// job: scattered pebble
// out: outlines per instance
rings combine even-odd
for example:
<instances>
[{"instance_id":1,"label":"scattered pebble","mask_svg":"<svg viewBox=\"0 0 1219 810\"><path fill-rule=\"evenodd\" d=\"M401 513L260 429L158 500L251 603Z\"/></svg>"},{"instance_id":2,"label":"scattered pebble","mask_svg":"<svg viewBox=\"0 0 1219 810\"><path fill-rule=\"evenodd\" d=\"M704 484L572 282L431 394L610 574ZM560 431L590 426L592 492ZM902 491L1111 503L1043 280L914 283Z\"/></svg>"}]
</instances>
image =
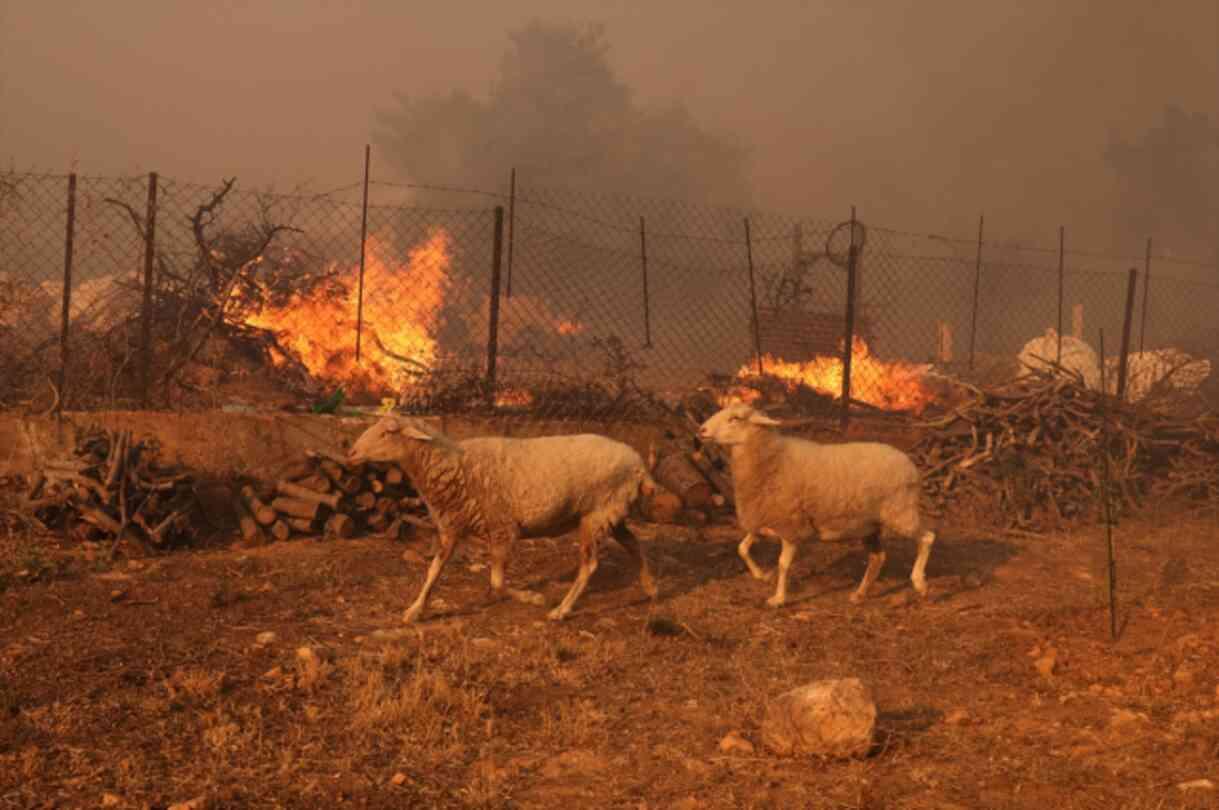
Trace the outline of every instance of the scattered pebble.
<instances>
[{"instance_id":1,"label":"scattered pebble","mask_svg":"<svg viewBox=\"0 0 1219 810\"><path fill-rule=\"evenodd\" d=\"M396 772L390 779L391 784L397 786L401 786L407 782L407 776L401 772Z\"/></svg>"},{"instance_id":2,"label":"scattered pebble","mask_svg":"<svg viewBox=\"0 0 1219 810\"><path fill-rule=\"evenodd\" d=\"M756 751L754 745L747 739L737 731L731 731L721 739L718 746L720 751L726 753L738 752L744 754L752 754Z\"/></svg>"},{"instance_id":3,"label":"scattered pebble","mask_svg":"<svg viewBox=\"0 0 1219 810\"><path fill-rule=\"evenodd\" d=\"M943 722L947 725L957 726L969 724L971 718L967 710L961 708L957 708L948 713L944 718Z\"/></svg>"},{"instance_id":4,"label":"scattered pebble","mask_svg":"<svg viewBox=\"0 0 1219 810\"><path fill-rule=\"evenodd\" d=\"M1057 664L1057 652L1053 647L1049 647L1042 656L1035 661L1035 667L1040 674L1045 677L1049 677L1053 675Z\"/></svg>"},{"instance_id":5,"label":"scattered pebble","mask_svg":"<svg viewBox=\"0 0 1219 810\"><path fill-rule=\"evenodd\" d=\"M1178 783L1177 788L1182 791L1191 790L1214 790L1215 786L1211 780L1204 778Z\"/></svg>"},{"instance_id":6,"label":"scattered pebble","mask_svg":"<svg viewBox=\"0 0 1219 810\"><path fill-rule=\"evenodd\" d=\"M109 793L103 793L101 804L104 807L113 807L118 806L121 802L121 798L115 794Z\"/></svg>"}]
</instances>

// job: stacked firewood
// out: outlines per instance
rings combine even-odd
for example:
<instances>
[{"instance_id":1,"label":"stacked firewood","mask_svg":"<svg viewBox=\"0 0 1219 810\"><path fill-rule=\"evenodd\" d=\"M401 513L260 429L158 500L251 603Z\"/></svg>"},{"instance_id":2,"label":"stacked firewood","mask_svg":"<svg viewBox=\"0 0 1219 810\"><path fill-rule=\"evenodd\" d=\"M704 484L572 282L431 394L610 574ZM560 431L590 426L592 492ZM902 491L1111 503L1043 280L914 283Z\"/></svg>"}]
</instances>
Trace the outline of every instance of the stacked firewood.
<instances>
[{"instance_id":1,"label":"stacked firewood","mask_svg":"<svg viewBox=\"0 0 1219 810\"><path fill-rule=\"evenodd\" d=\"M243 541L253 545L275 540L286 540L295 534L348 539L356 535L373 534L402 538L415 530L434 528L424 503L400 467L386 463L349 464L340 453L310 450L266 480L252 480L242 485L237 503L237 516Z\"/></svg>"},{"instance_id":2,"label":"stacked firewood","mask_svg":"<svg viewBox=\"0 0 1219 810\"><path fill-rule=\"evenodd\" d=\"M130 430L112 432L98 428L88 428L79 435L72 456L47 460L33 476L25 498L25 511L46 526L64 529L77 539L90 541L132 539L160 548L186 543L194 538L198 504L192 475L158 462L159 444L155 439L136 440Z\"/></svg>"},{"instance_id":3,"label":"stacked firewood","mask_svg":"<svg viewBox=\"0 0 1219 810\"><path fill-rule=\"evenodd\" d=\"M979 499L1009 527L1027 529L1060 526L1098 514L1105 477L1104 453L1108 454L1109 490L1113 505L1134 508L1146 498L1211 497L1219 493L1219 421L1212 415L1187 420L1143 407L1124 405L1085 386L1082 380L1061 371L1039 371L1001 386L971 389L973 398L939 419L915 424L923 431L911 453L922 470L925 493L933 504L942 508Z\"/></svg>"},{"instance_id":4,"label":"stacked firewood","mask_svg":"<svg viewBox=\"0 0 1219 810\"><path fill-rule=\"evenodd\" d=\"M663 443L658 447L653 447L648 461L652 476L666 491L653 496L649 505L649 517L658 522L706 523L714 510L733 505L731 476L725 455L718 446L703 443L698 437L700 422L715 411L717 405L702 392L687 397L669 411Z\"/></svg>"}]
</instances>

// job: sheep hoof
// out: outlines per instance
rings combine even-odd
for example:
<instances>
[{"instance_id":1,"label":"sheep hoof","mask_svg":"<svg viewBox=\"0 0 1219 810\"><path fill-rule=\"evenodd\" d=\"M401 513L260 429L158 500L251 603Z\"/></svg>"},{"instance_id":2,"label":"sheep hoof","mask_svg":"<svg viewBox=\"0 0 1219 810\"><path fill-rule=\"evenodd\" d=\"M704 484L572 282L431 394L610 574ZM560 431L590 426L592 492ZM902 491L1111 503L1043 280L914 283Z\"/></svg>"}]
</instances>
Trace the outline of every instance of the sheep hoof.
<instances>
[{"instance_id":1,"label":"sheep hoof","mask_svg":"<svg viewBox=\"0 0 1219 810\"><path fill-rule=\"evenodd\" d=\"M866 595L857 591L850 594L849 601L853 604L857 604L863 602L866 597Z\"/></svg>"},{"instance_id":2,"label":"sheep hoof","mask_svg":"<svg viewBox=\"0 0 1219 810\"><path fill-rule=\"evenodd\" d=\"M914 589L918 594L920 598L926 598L928 594L929 590L927 583L924 581L920 582L916 582L912 583Z\"/></svg>"},{"instance_id":3,"label":"sheep hoof","mask_svg":"<svg viewBox=\"0 0 1219 810\"><path fill-rule=\"evenodd\" d=\"M658 589L654 580L648 577L641 580L641 585L642 589L647 596L652 599L656 598L658 594Z\"/></svg>"},{"instance_id":4,"label":"sheep hoof","mask_svg":"<svg viewBox=\"0 0 1219 810\"><path fill-rule=\"evenodd\" d=\"M417 620L422 610L409 609L404 612L402 620L403 624L412 624Z\"/></svg>"},{"instance_id":5,"label":"sheep hoof","mask_svg":"<svg viewBox=\"0 0 1219 810\"><path fill-rule=\"evenodd\" d=\"M567 611L565 611L560 608L556 608L547 613L547 619L551 621L561 621L567 616Z\"/></svg>"},{"instance_id":6,"label":"sheep hoof","mask_svg":"<svg viewBox=\"0 0 1219 810\"><path fill-rule=\"evenodd\" d=\"M775 577L776 571L773 569L766 570L758 568L756 569L751 569L750 573L753 578L760 581L767 582L772 581Z\"/></svg>"},{"instance_id":7,"label":"sheep hoof","mask_svg":"<svg viewBox=\"0 0 1219 810\"><path fill-rule=\"evenodd\" d=\"M786 599L778 594L767 599L766 604L772 608L781 608L785 603Z\"/></svg>"}]
</instances>

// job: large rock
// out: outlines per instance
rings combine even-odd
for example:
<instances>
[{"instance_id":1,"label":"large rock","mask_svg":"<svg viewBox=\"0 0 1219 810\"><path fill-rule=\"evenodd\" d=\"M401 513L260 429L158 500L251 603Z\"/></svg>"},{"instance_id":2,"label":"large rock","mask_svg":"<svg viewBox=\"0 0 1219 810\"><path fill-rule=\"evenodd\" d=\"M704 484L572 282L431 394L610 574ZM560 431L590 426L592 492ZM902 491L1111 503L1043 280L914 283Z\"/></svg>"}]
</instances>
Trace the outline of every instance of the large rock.
<instances>
[{"instance_id":1,"label":"large rock","mask_svg":"<svg viewBox=\"0 0 1219 810\"><path fill-rule=\"evenodd\" d=\"M762 728L762 742L768 749L780 755L809 754L837 757L864 756L871 748L877 712L870 690L860 679L853 678L822 680L804 685L778 696L768 707Z\"/></svg>"}]
</instances>

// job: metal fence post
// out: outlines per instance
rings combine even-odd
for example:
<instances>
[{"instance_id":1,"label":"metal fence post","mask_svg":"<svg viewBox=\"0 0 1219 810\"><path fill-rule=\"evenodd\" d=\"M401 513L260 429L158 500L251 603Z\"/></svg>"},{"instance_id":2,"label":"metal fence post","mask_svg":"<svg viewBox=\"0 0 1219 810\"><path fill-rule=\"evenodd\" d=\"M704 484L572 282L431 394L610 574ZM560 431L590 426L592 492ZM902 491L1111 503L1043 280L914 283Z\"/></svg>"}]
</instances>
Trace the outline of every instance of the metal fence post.
<instances>
[{"instance_id":1,"label":"metal fence post","mask_svg":"<svg viewBox=\"0 0 1219 810\"><path fill-rule=\"evenodd\" d=\"M1146 241L1145 262L1143 281L1143 295L1139 341L1139 353L1141 354L1144 350L1145 327L1146 327L1148 308L1148 291L1150 276L1150 264L1152 244L1152 238L1148 237Z\"/></svg>"},{"instance_id":2,"label":"metal fence post","mask_svg":"<svg viewBox=\"0 0 1219 810\"><path fill-rule=\"evenodd\" d=\"M141 341L142 345L141 406L146 410L149 406L152 357L151 342L152 296L155 249L155 229L156 221L158 176L157 172L150 172L149 177L145 227L145 249Z\"/></svg>"},{"instance_id":3,"label":"metal fence post","mask_svg":"<svg viewBox=\"0 0 1219 810\"><path fill-rule=\"evenodd\" d=\"M370 170L370 145L366 145L365 154L363 188L362 215L360 243L357 307L356 341L355 354L356 363L360 362L362 339L364 280L365 276L366 246L369 180Z\"/></svg>"},{"instance_id":4,"label":"metal fence post","mask_svg":"<svg viewBox=\"0 0 1219 810\"><path fill-rule=\"evenodd\" d=\"M505 297L509 299L512 297L513 261L515 226L516 175L516 170L513 166L510 175L510 182L508 212L507 262L507 273Z\"/></svg>"},{"instance_id":5,"label":"metal fence post","mask_svg":"<svg viewBox=\"0 0 1219 810\"><path fill-rule=\"evenodd\" d=\"M1132 267L1129 271L1128 277L1118 373L1117 389L1116 394L1119 401L1124 401L1127 379L1127 367L1131 336L1138 273L1137 269Z\"/></svg>"},{"instance_id":6,"label":"metal fence post","mask_svg":"<svg viewBox=\"0 0 1219 810\"><path fill-rule=\"evenodd\" d=\"M1057 321L1056 362L1061 364L1064 296L1064 253L1065 231L1064 225L1059 227L1058 278L1057 309Z\"/></svg>"},{"instance_id":7,"label":"metal fence post","mask_svg":"<svg viewBox=\"0 0 1219 810\"><path fill-rule=\"evenodd\" d=\"M855 294L856 290L857 257L855 241L856 225L856 208L852 205L849 234L847 287L846 296L845 327L843 358L842 400L841 428L843 435L848 432L850 414L852 361L856 308Z\"/></svg>"},{"instance_id":8,"label":"metal fence post","mask_svg":"<svg viewBox=\"0 0 1219 810\"><path fill-rule=\"evenodd\" d=\"M764 372L760 341L760 328L756 294L755 277L753 257L750 220L746 217L744 223L749 279L750 299L752 315L752 332L758 376L762 376Z\"/></svg>"},{"instance_id":9,"label":"metal fence post","mask_svg":"<svg viewBox=\"0 0 1219 810\"><path fill-rule=\"evenodd\" d=\"M650 311L646 230L645 218L640 215L640 242L642 277L643 305L645 336L644 348L651 348Z\"/></svg>"},{"instance_id":10,"label":"metal fence post","mask_svg":"<svg viewBox=\"0 0 1219 810\"><path fill-rule=\"evenodd\" d=\"M501 261L503 242L504 208L497 205L494 209L494 224L491 279L489 305L486 380L487 394L490 406L494 406L496 385L501 273Z\"/></svg>"},{"instance_id":11,"label":"metal fence post","mask_svg":"<svg viewBox=\"0 0 1219 810\"><path fill-rule=\"evenodd\" d=\"M68 178L66 232L65 236L60 353L61 364L58 377L58 399L57 413L62 413L66 406L67 398L67 371L70 355L69 349L74 236L77 178L76 173L71 173Z\"/></svg>"},{"instance_id":12,"label":"metal fence post","mask_svg":"<svg viewBox=\"0 0 1219 810\"><path fill-rule=\"evenodd\" d=\"M975 364L975 355L976 335L980 290L980 282L982 263L983 232L984 216L980 215L979 220L977 250L971 320L968 369L973 372Z\"/></svg>"}]
</instances>

